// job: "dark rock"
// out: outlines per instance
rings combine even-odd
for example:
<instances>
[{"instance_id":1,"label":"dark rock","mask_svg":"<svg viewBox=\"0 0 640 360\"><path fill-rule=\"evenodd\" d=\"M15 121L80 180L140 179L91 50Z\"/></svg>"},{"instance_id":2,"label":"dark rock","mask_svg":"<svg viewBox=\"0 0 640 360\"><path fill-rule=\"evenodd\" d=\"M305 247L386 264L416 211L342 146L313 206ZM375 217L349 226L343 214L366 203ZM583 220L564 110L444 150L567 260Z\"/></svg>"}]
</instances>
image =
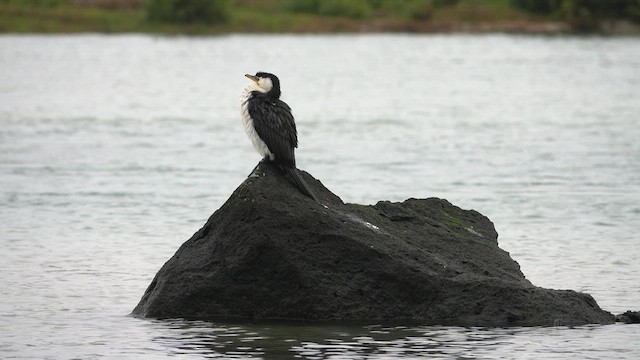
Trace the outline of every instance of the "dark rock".
<instances>
[{"instance_id":1,"label":"dark rock","mask_svg":"<svg viewBox=\"0 0 640 360\"><path fill-rule=\"evenodd\" d=\"M636 324L640 323L640 311L626 311L626 312L615 316L615 321L618 322L628 323L632 324Z\"/></svg>"},{"instance_id":2,"label":"dark rock","mask_svg":"<svg viewBox=\"0 0 640 360\"><path fill-rule=\"evenodd\" d=\"M476 211L463 210L442 199L409 199L401 203L382 201L372 206L345 204L310 175L302 173L323 206L306 197L289 184L276 168L268 164L260 164L251 176L240 185L224 205L212 215L202 229L195 233L160 270L133 312L134 316L155 317L335 320L417 320L422 322L468 325L568 325L614 322L614 316L601 309L590 295L568 290L552 290L536 287L525 278L516 262L497 245L497 234L491 221Z\"/></svg>"}]
</instances>

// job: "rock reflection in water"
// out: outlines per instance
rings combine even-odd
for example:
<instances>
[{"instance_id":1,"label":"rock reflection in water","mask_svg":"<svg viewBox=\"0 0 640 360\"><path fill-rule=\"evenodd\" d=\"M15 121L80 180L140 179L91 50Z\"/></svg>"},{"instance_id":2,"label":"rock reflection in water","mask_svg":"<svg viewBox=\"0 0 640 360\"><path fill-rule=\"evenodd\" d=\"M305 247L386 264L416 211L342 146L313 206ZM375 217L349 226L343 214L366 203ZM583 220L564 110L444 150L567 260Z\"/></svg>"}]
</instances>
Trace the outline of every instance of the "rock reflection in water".
<instances>
[{"instance_id":1,"label":"rock reflection in water","mask_svg":"<svg viewBox=\"0 0 640 360\"><path fill-rule=\"evenodd\" d=\"M605 326L581 326L579 331L564 327L553 327L485 328L479 327L421 326L351 325L304 323L247 323L243 324L172 319L161 321L151 321L154 327L162 328L163 335L152 339L174 355L197 355L209 358L231 358L244 359L249 358L272 359L294 358L319 359L415 359L428 357L432 359L455 359L527 357L536 346L536 338L554 336L563 339L557 348L549 348L544 351L557 356L569 355L575 350L588 348L591 336L584 337L585 332L604 330Z\"/></svg>"}]
</instances>

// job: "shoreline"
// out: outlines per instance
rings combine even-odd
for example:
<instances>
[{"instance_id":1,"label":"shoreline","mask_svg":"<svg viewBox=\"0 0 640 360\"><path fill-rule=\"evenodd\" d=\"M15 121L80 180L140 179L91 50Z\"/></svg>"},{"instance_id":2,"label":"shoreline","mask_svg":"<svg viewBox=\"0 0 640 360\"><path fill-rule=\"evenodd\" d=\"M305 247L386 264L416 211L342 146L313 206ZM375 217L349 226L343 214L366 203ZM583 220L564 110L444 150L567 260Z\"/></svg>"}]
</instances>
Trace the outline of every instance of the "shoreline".
<instances>
[{"instance_id":1,"label":"shoreline","mask_svg":"<svg viewBox=\"0 0 640 360\"><path fill-rule=\"evenodd\" d=\"M586 32L574 31L565 24L561 23L531 24L509 23L482 23L478 24L460 23L453 24L440 24L433 26L424 27L418 30L412 27L397 28L364 27L356 29L324 30L302 30L286 29L275 31L269 31L253 29L237 30L216 30L202 31L190 29L166 31L132 30L119 30L87 29L67 31L44 31L32 29L27 29L19 31L0 31L0 36L18 35L79 35L88 34L121 35L178 36L217 36L240 35L339 35L378 34L439 35L454 35L458 34L471 35L483 35L498 34L532 36L568 36L587 37L591 36L616 37L633 37L640 36L640 27Z\"/></svg>"}]
</instances>

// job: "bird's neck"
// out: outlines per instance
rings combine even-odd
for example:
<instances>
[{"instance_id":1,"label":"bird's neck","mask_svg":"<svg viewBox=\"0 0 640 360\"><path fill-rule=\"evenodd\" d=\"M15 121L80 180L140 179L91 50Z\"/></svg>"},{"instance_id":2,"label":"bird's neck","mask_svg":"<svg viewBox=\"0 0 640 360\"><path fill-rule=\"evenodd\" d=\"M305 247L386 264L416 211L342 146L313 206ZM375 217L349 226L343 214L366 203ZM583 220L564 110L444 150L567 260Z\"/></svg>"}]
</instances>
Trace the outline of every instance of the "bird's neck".
<instances>
[{"instance_id":1,"label":"bird's neck","mask_svg":"<svg viewBox=\"0 0 640 360\"><path fill-rule=\"evenodd\" d=\"M249 96L255 93L258 93L268 97L276 100L280 98L281 93L279 89L277 88L272 88L271 90L267 91L259 86L255 83L251 83L245 88L244 93L248 96Z\"/></svg>"},{"instance_id":2,"label":"bird's neck","mask_svg":"<svg viewBox=\"0 0 640 360\"><path fill-rule=\"evenodd\" d=\"M259 92L260 93L266 93L266 91L255 83L256 82L251 82L245 89L245 93Z\"/></svg>"}]
</instances>

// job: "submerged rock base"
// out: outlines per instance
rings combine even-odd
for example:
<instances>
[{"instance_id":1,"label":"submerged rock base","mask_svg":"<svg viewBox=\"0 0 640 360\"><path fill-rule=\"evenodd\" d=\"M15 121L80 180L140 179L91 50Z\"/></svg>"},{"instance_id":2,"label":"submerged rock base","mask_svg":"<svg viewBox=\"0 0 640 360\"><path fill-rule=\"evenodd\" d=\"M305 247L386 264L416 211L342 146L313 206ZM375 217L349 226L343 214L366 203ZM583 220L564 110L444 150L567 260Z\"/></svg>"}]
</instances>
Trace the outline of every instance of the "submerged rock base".
<instances>
[{"instance_id":1,"label":"submerged rock base","mask_svg":"<svg viewBox=\"0 0 640 360\"><path fill-rule=\"evenodd\" d=\"M169 317L321 320L414 320L432 323L491 326L518 325L571 325L614 322L613 315L601 309L590 295L568 290L551 290L534 286L525 278L516 262L498 246L496 231L491 221L476 211L463 210L442 199L410 199L400 203L382 201L372 206L345 204L318 181L304 172L304 177L319 199L317 203L301 194L269 163L261 163L249 178L240 185L224 205L212 215L202 229L195 233L160 270L133 311L134 315L157 318Z\"/></svg>"}]
</instances>

